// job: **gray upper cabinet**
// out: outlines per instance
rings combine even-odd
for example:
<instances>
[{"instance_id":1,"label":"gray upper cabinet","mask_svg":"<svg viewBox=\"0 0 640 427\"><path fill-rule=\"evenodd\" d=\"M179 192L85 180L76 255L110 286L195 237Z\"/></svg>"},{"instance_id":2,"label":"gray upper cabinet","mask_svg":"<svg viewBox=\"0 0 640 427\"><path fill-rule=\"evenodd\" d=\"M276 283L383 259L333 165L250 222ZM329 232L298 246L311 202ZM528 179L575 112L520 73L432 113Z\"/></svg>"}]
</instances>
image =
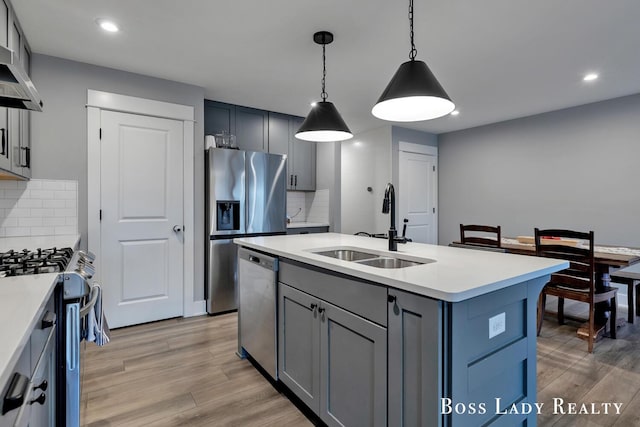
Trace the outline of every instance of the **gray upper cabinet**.
<instances>
[{"instance_id":1,"label":"gray upper cabinet","mask_svg":"<svg viewBox=\"0 0 640 427\"><path fill-rule=\"evenodd\" d=\"M204 109L204 126L206 135L211 135L223 133L235 134L236 130L236 124L235 105L212 101L205 100Z\"/></svg>"},{"instance_id":2,"label":"gray upper cabinet","mask_svg":"<svg viewBox=\"0 0 640 427\"><path fill-rule=\"evenodd\" d=\"M268 112L261 110L251 108L236 106L236 141L239 148L243 150L260 151L267 151L268 143Z\"/></svg>"},{"instance_id":3,"label":"gray upper cabinet","mask_svg":"<svg viewBox=\"0 0 640 427\"><path fill-rule=\"evenodd\" d=\"M296 117L290 122L291 126L291 135L290 152L292 159L294 179L294 189L301 191L316 191L316 143L302 140L295 138L295 134L300 127L304 119Z\"/></svg>"},{"instance_id":4,"label":"gray upper cabinet","mask_svg":"<svg viewBox=\"0 0 640 427\"><path fill-rule=\"evenodd\" d=\"M269 113L269 153L288 154L287 169L287 189L291 190L306 191L315 191L316 187L316 143L299 140L295 138L295 134L302 123L304 119L296 116L291 116L275 113Z\"/></svg>"},{"instance_id":5,"label":"gray upper cabinet","mask_svg":"<svg viewBox=\"0 0 640 427\"><path fill-rule=\"evenodd\" d=\"M20 177L31 178L30 162L31 155L30 130L30 111L0 107L0 175L13 178ZM26 72L30 75L31 52L14 13L8 1L0 0L0 44L11 49ZM4 171L12 173L4 175Z\"/></svg>"},{"instance_id":6,"label":"gray upper cabinet","mask_svg":"<svg viewBox=\"0 0 640 427\"><path fill-rule=\"evenodd\" d=\"M8 137L8 109L4 107L0 107L0 169L11 170L10 151ZM0 45L8 47L9 9L4 0L0 0Z\"/></svg>"}]
</instances>

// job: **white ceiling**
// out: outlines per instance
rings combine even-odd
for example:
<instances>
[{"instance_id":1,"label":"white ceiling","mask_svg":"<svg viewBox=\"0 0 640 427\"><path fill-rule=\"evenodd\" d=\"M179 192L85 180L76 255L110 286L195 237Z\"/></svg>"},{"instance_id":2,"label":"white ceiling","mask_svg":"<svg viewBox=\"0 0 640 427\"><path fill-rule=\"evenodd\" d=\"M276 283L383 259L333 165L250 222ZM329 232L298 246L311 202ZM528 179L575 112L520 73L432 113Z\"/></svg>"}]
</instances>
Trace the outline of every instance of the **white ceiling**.
<instances>
[{"instance_id":1,"label":"white ceiling","mask_svg":"<svg viewBox=\"0 0 640 427\"><path fill-rule=\"evenodd\" d=\"M134 0L13 0L14 7L34 52L46 54L187 83L204 87L206 98L302 116L307 114L310 102L320 97L321 48L312 41L313 32L324 29L335 33L335 42L327 47L327 92L354 133L387 124L372 116L369 111L399 65L409 58L407 1L371 0ZM415 29L418 58L427 62L462 114L403 126L438 133L462 129L640 92L640 0L482 0L415 0ZM123 30L116 34L105 33L95 25L96 18L112 18ZM591 84L581 81L583 74L597 71L601 77Z\"/></svg>"}]
</instances>

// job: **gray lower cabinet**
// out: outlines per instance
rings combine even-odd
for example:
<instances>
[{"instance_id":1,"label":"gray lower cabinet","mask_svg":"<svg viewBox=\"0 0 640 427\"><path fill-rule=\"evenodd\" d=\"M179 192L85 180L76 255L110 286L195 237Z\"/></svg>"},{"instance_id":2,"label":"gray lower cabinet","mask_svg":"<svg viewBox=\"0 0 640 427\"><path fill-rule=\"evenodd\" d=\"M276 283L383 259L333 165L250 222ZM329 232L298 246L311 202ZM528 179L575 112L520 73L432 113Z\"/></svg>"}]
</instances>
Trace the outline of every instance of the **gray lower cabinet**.
<instances>
[{"instance_id":1,"label":"gray lower cabinet","mask_svg":"<svg viewBox=\"0 0 640 427\"><path fill-rule=\"evenodd\" d=\"M388 311L388 426L418 426L433 427L442 425L439 403L442 396L442 340L442 301L418 296L394 289L390 289Z\"/></svg>"},{"instance_id":2,"label":"gray lower cabinet","mask_svg":"<svg viewBox=\"0 0 640 427\"><path fill-rule=\"evenodd\" d=\"M280 282L280 325L279 354L280 380L286 385L329 426L386 426L387 368L387 332L385 328L318 298Z\"/></svg>"}]
</instances>

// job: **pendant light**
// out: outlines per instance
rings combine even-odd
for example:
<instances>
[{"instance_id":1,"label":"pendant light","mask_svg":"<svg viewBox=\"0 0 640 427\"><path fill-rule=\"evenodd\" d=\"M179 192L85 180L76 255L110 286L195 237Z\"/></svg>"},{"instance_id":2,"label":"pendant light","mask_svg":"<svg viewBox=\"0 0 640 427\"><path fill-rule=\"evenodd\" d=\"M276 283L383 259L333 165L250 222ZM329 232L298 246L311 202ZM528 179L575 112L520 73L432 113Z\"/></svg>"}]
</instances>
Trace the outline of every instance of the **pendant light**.
<instances>
[{"instance_id":1,"label":"pendant light","mask_svg":"<svg viewBox=\"0 0 640 427\"><path fill-rule=\"evenodd\" d=\"M402 122L410 122L434 119L450 113L455 109L455 105L428 67L425 62L415 60L417 52L414 41L413 19L414 15L413 0L409 0L410 41L411 43L410 60L400 65L400 66L373 108L371 113L376 117L384 120Z\"/></svg>"},{"instance_id":2,"label":"pendant light","mask_svg":"<svg viewBox=\"0 0 640 427\"><path fill-rule=\"evenodd\" d=\"M326 31L315 32L313 38L315 43L322 45L322 51L323 67L321 101L314 104L311 110L295 135L296 138L307 141L324 142L342 141L354 137L333 103L326 101L328 95L325 88L326 72L326 66L325 47L333 41L333 34Z\"/></svg>"}]
</instances>

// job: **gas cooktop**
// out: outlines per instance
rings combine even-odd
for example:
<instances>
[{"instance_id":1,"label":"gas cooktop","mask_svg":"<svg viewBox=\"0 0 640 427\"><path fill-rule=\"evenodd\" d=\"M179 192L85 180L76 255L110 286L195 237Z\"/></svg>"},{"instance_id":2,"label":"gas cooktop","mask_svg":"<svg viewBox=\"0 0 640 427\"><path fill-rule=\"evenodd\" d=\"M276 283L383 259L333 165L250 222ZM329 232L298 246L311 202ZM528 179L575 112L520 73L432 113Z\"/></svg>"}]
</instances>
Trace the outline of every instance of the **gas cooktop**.
<instances>
[{"instance_id":1,"label":"gas cooktop","mask_svg":"<svg viewBox=\"0 0 640 427\"><path fill-rule=\"evenodd\" d=\"M73 249L69 248L54 248L43 249L39 248L33 251L25 249L20 251L12 250L5 252L0 252L0 277L18 276L25 275L47 273L64 272L73 255Z\"/></svg>"}]
</instances>

